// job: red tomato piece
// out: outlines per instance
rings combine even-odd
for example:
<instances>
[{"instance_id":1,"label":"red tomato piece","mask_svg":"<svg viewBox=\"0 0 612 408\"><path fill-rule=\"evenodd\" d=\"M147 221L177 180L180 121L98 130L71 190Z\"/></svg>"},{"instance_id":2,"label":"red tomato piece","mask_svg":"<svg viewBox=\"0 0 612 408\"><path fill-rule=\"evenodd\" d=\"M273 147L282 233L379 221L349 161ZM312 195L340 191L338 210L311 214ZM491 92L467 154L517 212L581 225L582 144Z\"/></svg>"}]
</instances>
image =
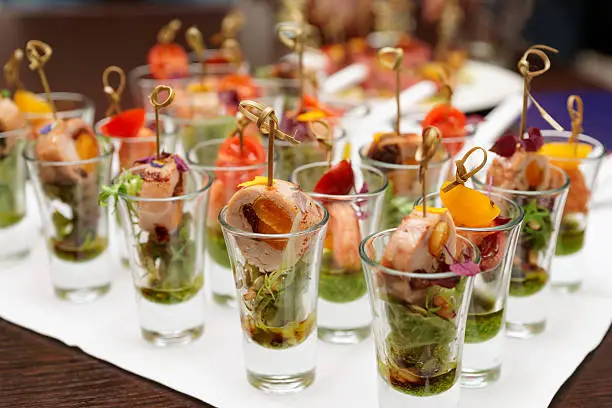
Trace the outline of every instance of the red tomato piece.
<instances>
[{"instance_id":1,"label":"red tomato piece","mask_svg":"<svg viewBox=\"0 0 612 408\"><path fill-rule=\"evenodd\" d=\"M140 130L144 125L145 121L145 109L131 109L122 112L111 117L106 124L101 127L101 130L104 135L112 137L122 137L126 138L137 137Z\"/></svg>"},{"instance_id":2,"label":"red tomato piece","mask_svg":"<svg viewBox=\"0 0 612 408\"><path fill-rule=\"evenodd\" d=\"M350 162L346 160L343 160L324 173L315 186L313 191L317 193L332 195L348 195L354 186L354 174Z\"/></svg>"},{"instance_id":3,"label":"red tomato piece","mask_svg":"<svg viewBox=\"0 0 612 408\"><path fill-rule=\"evenodd\" d=\"M216 167L224 167L247 166L264 163L266 160L266 151L257 138L252 136L245 135L243 138L243 150L240 149L240 140L238 136L233 136L226 139L221 145L218 152L218 157L215 163ZM265 169L259 168L248 171L225 171L221 169L215 172L216 177L222 181L227 186L234 187L243 182L250 180L259 175L263 175Z\"/></svg>"},{"instance_id":4,"label":"red tomato piece","mask_svg":"<svg viewBox=\"0 0 612 408\"><path fill-rule=\"evenodd\" d=\"M445 104L439 104L430 111L422 122L422 127L435 126L439 128L445 138L465 136L465 128L467 123L467 119L464 113L454 107L450 107Z\"/></svg>"},{"instance_id":5,"label":"red tomato piece","mask_svg":"<svg viewBox=\"0 0 612 408\"><path fill-rule=\"evenodd\" d=\"M163 44L158 43L149 50L148 57L148 62L151 75L156 79L166 79L181 78L188 75L188 71L189 59L188 55L183 47L175 43Z\"/></svg>"}]
</instances>

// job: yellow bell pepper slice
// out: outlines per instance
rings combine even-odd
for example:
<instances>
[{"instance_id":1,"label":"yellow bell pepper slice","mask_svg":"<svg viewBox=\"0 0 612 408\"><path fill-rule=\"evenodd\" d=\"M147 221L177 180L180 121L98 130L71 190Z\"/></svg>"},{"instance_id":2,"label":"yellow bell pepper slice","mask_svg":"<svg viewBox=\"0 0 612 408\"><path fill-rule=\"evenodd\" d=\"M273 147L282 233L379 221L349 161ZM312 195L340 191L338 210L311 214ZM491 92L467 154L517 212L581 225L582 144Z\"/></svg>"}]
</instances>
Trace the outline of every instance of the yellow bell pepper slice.
<instances>
[{"instance_id":1,"label":"yellow bell pepper slice","mask_svg":"<svg viewBox=\"0 0 612 408\"><path fill-rule=\"evenodd\" d=\"M440 190L440 196L443 204L450 212L454 220L456 225L471 228L478 228L489 227L495 218L500 214L501 210L491 201L489 197L480 192L462 185L458 185L446 193L442 190L451 183L446 181Z\"/></svg>"},{"instance_id":2,"label":"yellow bell pepper slice","mask_svg":"<svg viewBox=\"0 0 612 408\"><path fill-rule=\"evenodd\" d=\"M264 176L256 176L254 179L246 182L244 182L238 185L238 187L242 188L247 187L258 185L267 185L268 181L268 177Z\"/></svg>"},{"instance_id":3,"label":"yellow bell pepper slice","mask_svg":"<svg viewBox=\"0 0 612 408\"><path fill-rule=\"evenodd\" d=\"M14 94L14 101L17 106L21 112L27 113L42 114L51 113L52 111L51 107L46 100L31 92L23 90L17 90Z\"/></svg>"},{"instance_id":4,"label":"yellow bell pepper slice","mask_svg":"<svg viewBox=\"0 0 612 408\"><path fill-rule=\"evenodd\" d=\"M301 122L310 122L326 118L327 116L324 111L318 110L314 110L307 112L297 115L297 120Z\"/></svg>"},{"instance_id":5,"label":"yellow bell pepper slice","mask_svg":"<svg viewBox=\"0 0 612 408\"><path fill-rule=\"evenodd\" d=\"M443 208L433 207L427 206L427 212L434 214L443 214L449 211L447 208ZM423 209L423 205L418 205L413 208L413 211L417 211L422 213Z\"/></svg>"},{"instance_id":6,"label":"yellow bell pepper slice","mask_svg":"<svg viewBox=\"0 0 612 408\"><path fill-rule=\"evenodd\" d=\"M592 146L585 143L579 143L575 144L563 142L556 142L552 143L547 143L543 145L539 152L551 158L551 163L564 169L576 169L580 163L581 159L588 157L592 150ZM555 158L562 159L568 159L566 160L554 160Z\"/></svg>"}]
</instances>

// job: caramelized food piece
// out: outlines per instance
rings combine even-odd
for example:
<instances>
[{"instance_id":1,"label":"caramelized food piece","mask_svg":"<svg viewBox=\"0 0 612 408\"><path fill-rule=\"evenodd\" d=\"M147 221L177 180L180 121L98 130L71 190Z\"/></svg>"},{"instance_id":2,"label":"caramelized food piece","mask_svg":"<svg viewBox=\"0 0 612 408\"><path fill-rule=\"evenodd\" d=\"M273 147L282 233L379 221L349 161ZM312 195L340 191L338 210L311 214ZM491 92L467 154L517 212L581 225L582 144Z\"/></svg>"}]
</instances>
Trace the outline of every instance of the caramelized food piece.
<instances>
[{"instance_id":1,"label":"caramelized food piece","mask_svg":"<svg viewBox=\"0 0 612 408\"><path fill-rule=\"evenodd\" d=\"M387 163L396 164L418 164L415 155L418 148L421 142L421 137L416 134L403 134L398 136L394 133L389 133L385 134L379 134L375 135L374 140L368 149L367 156L371 159Z\"/></svg>"},{"instance_id":2,"label":"caramelized food piece","mask_svg":"<svg viewBox=\"0 0 612 408\"><path fill-rule=\"evenodd\" d=\"M313 200L293 184L285 181L275 180L272 187L267 186L265 177L258 177L254 181L245 183L232 197L229 202L226 217L227 223L235 228L251 232L266 234L284 234L294 231L306 230L318 224L322 218L321 212ZM243 252L248 258L249 263L263 270L270 271L277 269L283 261L283 254L289 239L268 239L260 240L245 238L238 240ZM306 249L308 244L307 237L296 238L295 252L295 262Z\"/></svg>"},{"instance_id":3,"label":"caramelized food piece","mask_svg":"<svg viewBox=\"0 0 612 408\"><path fill-rule=\"evenodd\" d=\"M336 202L325 204L330 216L327 234L325 240L325 247L331 250L334 263L336 267L346 269L360 269L361 263L358 251L358 247L361 237L359 223L355 210L350 203Z\"/></svg>"},{"instance_id":4,"label":"caramelized food piece","mask_svg":"<svg viewBox=\"0 0 612 408\"><path fill-rule=\"evenodd\" d=\"M165 153L160 158L141 165L132 169L133 172L139 174L143 181L139 196L143 198L168 198L184 195L186 179L182 160L176 156ZM138 201L139 224L142 229L156 234L162 243L163 237L175 231L179 225L182 213L182 201L176 201L172 202L166 201L154 202Z\"/></svg>"},{"instance_id":5,"label":"caramelized food piece","mask_svg":"<svg viewBox=\"0 0 612 408\"><path fill-rule=\"evenodd\" d=\"M39 161L58 162L70 162L91 159L97 157L99 153L99 147L92 128L81 119L77 118L61 121L46 126L40 130L35 150ZM95 163L78 166L62 166L55 167L45 166L41 171L41 176L45 182L77 181L86 178L87 173L95 169Z\"/></svg>"},{"instance_id":6,"label":"caramelized food piece","mask_svg":"<svg viewBox=\"0 0 612 408\"><path fill-rule=\"evenodd\" d=\"M427 215L423 218L422 208L415 207L414 211L403 219L397 230L392 235L383 256L382 264L393 269L410 272L416 271L433 272L437 271L441 262L452 265L457 249L456 227L448 210L428 207Z\"/></svg>"}]
</instances>

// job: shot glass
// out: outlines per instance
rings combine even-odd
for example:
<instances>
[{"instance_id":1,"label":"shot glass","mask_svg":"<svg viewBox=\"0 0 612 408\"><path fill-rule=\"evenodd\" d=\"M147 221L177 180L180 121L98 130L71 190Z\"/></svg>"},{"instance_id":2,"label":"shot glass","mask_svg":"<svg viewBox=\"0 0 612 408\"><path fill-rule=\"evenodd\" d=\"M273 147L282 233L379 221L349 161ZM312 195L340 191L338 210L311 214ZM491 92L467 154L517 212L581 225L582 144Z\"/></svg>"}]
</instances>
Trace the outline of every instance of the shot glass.
<instances>
[{"instance_id":1,"label":"shot glass","mask_svg":"<svg viewBox=\"0 0 612 408\"><path fill-rule=\"evenodd\" d=\"M65 92L52 92L51 96L57 112L57 118L65 120L78 118L86 122L87 124L92 125L94 120L95 108L93 102L87 97L79 93ZM33 113L25 111L24 113L27 123L35 130L53 121L53 117L51 112L45 113ZM38 94L41 99L46 100L47 96L44 94Z\"/></svg>"},{"instance_id":2,"label":"shot glass","mask_svg":"<svg viewBox=\"0 0 612 408\"><path fill-rule=\"evenodd\" d=\"M309 229L287 234L262 234L236 229L226 222L227 206L219 213L219 221L222 227L228 250L235 280L244 340L244 354L248 381L252 386L269 393L280 394L300 391L314 382L317 347L317 303L318 275L321 262L322 248L329 216L324 207L320 206L323 216L321 222ZM276 246L285 246L285 262L276 270L266 271L248 263L249 255L244 251L251 248L254 242L265 240Z\"/></svg>"},{"instance_id":3,"label":"shot glass","mask_svg":"<svg viewBox=\"0 0 612 408\"><path fill-rule=\"evenodd\" d=\"M318 337L327 342L341 344L355 344L369 336L372 318L367 295L367 289L359 253L359 244L364 237L378 230L382 207L382 201L387 182L386 176L379 170L365 165L355 167L355 171L367 188L367 192L344 195L331 195L312 192L316 183L329 168L327 162L318 162L299 167L292 173L292 182L298 185L309 195L327 208L330 219L325 240L319 278L318 325Z\"/></svg>"},{"instance_id":4,"label":"shot glass","mask_svg":"<svg viewBox=\"0 0 612 408\"><path fill-rule=\"evenodd\" d=\"M205 82L207 87L213 88L220 78L229 74L244 74L248 73L248 66L229 63L223 63L207 64L205 74L200 63L193 63L189 65L189 74L185 77L159 80L153 77L150 72L148 65L139 66L130 71L128 76L128 80L133 99L136 106L151 110L153 109L148 102L149 96L157 85L167 85L173 88L178 93L175 101L179 102L183 93L190 85Z\"/></svg>"},{"instance_id":5,"label":"shot glass","mask_svg":"<svg viewBox=\"0 0 612 408\"><path fill-rule=\"evenodd\" d=\"M24 258L29 254L33 239L35 227L26 217L26 195L25 188L27 176L23 150L30 129L24 128L4 132L0 132L0 243L0 263L17 261Z\"/></svg>"},{"instance_id":6,"label":"shot glass","mask_svg":"<svg viewBox=\"0 0 612 408\"><path fill-rule=\"evenodd\" d=\"M146 119L146 125L151 131L150 135L134 137L121 137L103 134L101 130L104 125L109 121L109 117L96 122L95 129L96 134L107 139L112 143L114 150L111 167L111 177L114 179L122 170L132 168L134 161L156 154L156 138L154 130L155 124L154 114L147 114ZM122 230L120 213L118 211L111 215L110 229L111 243L116 256L124 266L129 266L129 261L127 250L127 244ZM161 150L168 152L175 151L177 128L172 118L164 115L160 115L160 123L164 126L160 131L160 140L162 144Z\"/></svg>"},{"instance_id":7,"label":"shot glass","mask_svg":"<svg viewBox=\"0 0 612 408\"><path fill-rule=\"evenodd\" d=\"M40 161L35 154L37 141L28 142L24 154L35 189L42 219L43 232L47 243L50 264L51 280L56 294L60 299L76 302L89 302L107 293L111 284L112 257L108 248L108 211L98 206L98 193L101 185L108 184L110 180L113 146L106 140L98 137L99 156L89 159L69 162L61 161Z\"/></svg>"},{"instance_id":8,"label":"shot glass","mask_svg":"<svg viewBox=\"0 0 612 408\"><path fill-rule=\"evenodd\" d=\"M391 269L380 264L394 229L369 235L360 245L360 256L364 265L373 315L373 329L377 356L378 376L378 406L387 408L414 407L458 407L460 391L459 381L465 329L474 277L457 275L453 272L435 273L424 273L420 271L407 272ZM458 240L464 243L461 257L469 255L474 262L480 262L480 255L477 247L459 235Z\"/></svg>"},{"instance_id":9,"label":"shot glass","mask_svg":"<svg viewBox=\"0 0 612 408\"><path fill-rule=\"evenodd\" d=\"M238 184L252 179L256 176L267 175L267 162L248 166L216 166L215 162L218 156L219 149L224 140L219 138L209 141L201 142L188 152L187 157L190 167L216 175L210 188L206 227L205 253L204 255L205 271L209 289L215 302L221 305L234 305L236 300L236 290L228 252L222 230L218 220L219 213L238 189Z\"/></svg>"},{"instance_id":10,"label":"shot glass","mask_svg":"<svg viewBox=\"0 0 612 408\"><path fill-rule=\"evenodd\" d=\"M143 338L151 344L162 347L192 342L200 337L204 331L205 305L202 253L204 236L206 202L212 179L207 173L191 169L187 173L185 194L168 198L146 198L121 194L119 200L123 229L128 246L129 262L135 288L139 322ZM152 230L146 227L150 222L142 222L148 217L154 217L159 213L180 213L174 230L157 226Z\"/></svg>"},{"instance_id":11,"label":"shot glass","mask_svg":"<svg viewBox=\"0 0 612 408\"><path fill-rule=\"evenodd\" d=\"M381 230L392 228L396 228L400 223L402 219L412 211L415 201L422 195L421 186L419 182L419 164L398 164L388 163L372 159L367 156L367 152L368 146L363 146L359 152L362 162L380 170L388 177L388 185L384 195L383 204L383 213L380 225ZM442 159L434 159L428 164L427 179L427 194L437 191L445 178L450 156L445 153Z\"/></svg>"},{"instance_id":12,"label":"shot glass","mask_svg":"<svg viewBox=\"0 0 612 408\"><path fill-rule=\"evenodd\" d=\"M551 287L555 290L574 292L579 290L586 271L582 267L585 261L583 249L588 218L590 199L593 193L597 176L606 152L605 147L594 138L581 134L578 138L577 149L591 149L587 156L581 159L575 158L567 158L551 156L551 161L557 166L563 169L570 179L570 185L557 240L555 256L553 258L551 269ZM559 143L567 144L572 132L561 132L553 130L543 130L544 144Z\"/></svg>"},{"instance_id":13,"label":"shot glass","mask_svg":"<svg viewBox=\"0 0 612 408\"><path fill-rule=\"evenodd\" d=\"M457 233L468 239L477 246L481 254L480 273L474 277L473 289L468 311L461 369L461 386L469 388L481 388L496 382L500 377L503 358L503 348L505 333L505 312L514 256L524 216L524 212L518 204L502 195L494 193L487 193L489 197L501 210L498 225L484 228L470 228L457 226ZM439 193L426 196L428 204L432 202L437 206L442 206ZM422 205L421 198L414 205Z\"/></svg>"},{"instance_id":14,"label":"shot glass","mask_svg":"<svg viewBox=\"0 0 612 408\"><path fill-rule=\"evenodd\" d=\"M523 209L524 217L513 262L509 291L509 297L506 314L506 336L518 338L528 338L541 333L545 330L548 311L550 304L550 269L567 195L569 190L570 180L562 169L551 165L552 179L561 180L560 187L551 190L533 191L508 190L484 184L480 179L473 177L473 182L476 188L501 195L517 203Z\"/></svg>"}]
</instances>

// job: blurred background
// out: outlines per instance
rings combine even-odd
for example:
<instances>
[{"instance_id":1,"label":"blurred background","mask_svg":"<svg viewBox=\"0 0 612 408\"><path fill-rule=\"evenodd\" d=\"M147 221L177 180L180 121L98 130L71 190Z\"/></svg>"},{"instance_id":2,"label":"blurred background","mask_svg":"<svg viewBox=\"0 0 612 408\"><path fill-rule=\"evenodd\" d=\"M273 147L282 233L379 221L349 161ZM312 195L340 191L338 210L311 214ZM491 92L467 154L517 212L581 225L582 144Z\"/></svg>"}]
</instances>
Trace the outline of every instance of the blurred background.
<instances>
[{"instance_id":1,"label":"blurred background","mask_svg":"<svg viewBox=\"0 0 612 408\"><path fill-rule=\"evenodd\" d=\"M408 6L399 0L234 0L0 0L0 61L6 61L16 47L23 47L28 39L40 39L53 46L54 56L46 71L54 90L83 92L103 107L107 103L101 88L101 72L110 64L119 65L127 71L146 62L147 51L155 43L157 31L172 18L182 19L185 28L196 23L206 39L219 31L222 18L232 8L240 8L248 18L239 36L246 58L253 68L272 63L287 50L276 40L273 29L289 2L302 2L308 12L307 19L321 29L323 44L369 34L381 24L396 24L398 28L412 31L419 39L432 44L436 42L437 26L444 0L414 0ZM554 60L554 73L538 81L538 86L546 88L561 80L566 88L612 88L612 24L612 0L459 0L464 17L456 41L469 52L470 57L514 69L517 59L529 44L542 43L557 47L561 53ZM22 78L27 87L35 91L41 90L35 75L24 68Z\"/></svg>"}]
</instances>

